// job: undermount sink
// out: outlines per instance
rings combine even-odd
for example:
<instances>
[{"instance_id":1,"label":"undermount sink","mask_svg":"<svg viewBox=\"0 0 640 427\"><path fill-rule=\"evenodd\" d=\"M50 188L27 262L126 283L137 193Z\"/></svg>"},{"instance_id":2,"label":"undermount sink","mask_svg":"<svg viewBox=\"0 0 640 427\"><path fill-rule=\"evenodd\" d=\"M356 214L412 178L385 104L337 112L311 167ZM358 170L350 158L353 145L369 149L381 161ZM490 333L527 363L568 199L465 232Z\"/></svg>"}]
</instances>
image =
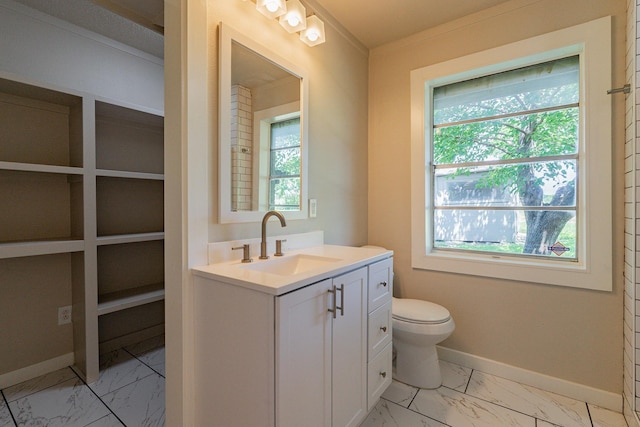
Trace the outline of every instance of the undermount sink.
<instances>
[{"instance_id":1,"label":"undermount sink","mask_svg":"<svg viewBox=\"0 0 640 427\"><path fill-rule=\"evenodd\" d=\"M278 275L287 276L299 274L314 269L328 266L329 264L341 261L341 259L335 258L303 254L297 254L278 258L273 258L263 261L258 261L252 264L243 265L240 268Z\"/></svg>"}]
</instances>

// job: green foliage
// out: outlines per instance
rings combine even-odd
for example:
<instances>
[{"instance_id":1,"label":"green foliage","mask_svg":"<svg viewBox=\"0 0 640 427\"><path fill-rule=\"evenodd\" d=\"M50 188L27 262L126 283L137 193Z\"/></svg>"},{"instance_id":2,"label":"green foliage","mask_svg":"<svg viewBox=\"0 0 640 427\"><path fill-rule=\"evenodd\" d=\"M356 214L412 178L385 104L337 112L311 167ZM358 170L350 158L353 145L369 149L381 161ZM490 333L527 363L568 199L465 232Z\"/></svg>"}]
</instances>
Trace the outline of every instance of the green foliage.
<instances>
[{"instance_id":1,"label":"green foliage","mask_svg":"<svg viewBox=\"0 0 640 427\"><path fill-rule=\"evenodd\" d=\"M496 160L508 160L555 156L575 153L577 149L578 108L571 108L564 110L559 110L458 125L434 129L434 164L476 163L480 168L482 162ZM531 168L536 185L541 185L546 181L559 181L564 184L575 171L575 163L568 161L550 161L518 164L482 167L486 172L478 185L485 187L510 187L512 192L525 185L517 179L522 173L523 167ZM478 167L460 167L450 177L469 174Z\"/></svg>"}]
</instances>

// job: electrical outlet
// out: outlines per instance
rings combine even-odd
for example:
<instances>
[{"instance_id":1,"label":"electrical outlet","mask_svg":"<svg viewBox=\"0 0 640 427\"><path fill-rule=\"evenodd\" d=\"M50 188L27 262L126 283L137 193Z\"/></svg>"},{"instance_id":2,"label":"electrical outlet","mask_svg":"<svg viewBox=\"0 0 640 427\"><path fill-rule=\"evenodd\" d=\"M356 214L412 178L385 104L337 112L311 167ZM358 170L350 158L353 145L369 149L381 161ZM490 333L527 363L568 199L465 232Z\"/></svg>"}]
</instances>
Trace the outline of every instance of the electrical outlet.
<instances>
[{"instance_id":1,"label":"electrical outlet","mask_svg":"<svg viewBox=\"0 0 640 427\"><path fill-rule=\"evenodd\" d=\"M72 319L72 306L66 306L62 307L58 307L58 325L62 325L71 323Z\"/></svg>"}]
</instances>

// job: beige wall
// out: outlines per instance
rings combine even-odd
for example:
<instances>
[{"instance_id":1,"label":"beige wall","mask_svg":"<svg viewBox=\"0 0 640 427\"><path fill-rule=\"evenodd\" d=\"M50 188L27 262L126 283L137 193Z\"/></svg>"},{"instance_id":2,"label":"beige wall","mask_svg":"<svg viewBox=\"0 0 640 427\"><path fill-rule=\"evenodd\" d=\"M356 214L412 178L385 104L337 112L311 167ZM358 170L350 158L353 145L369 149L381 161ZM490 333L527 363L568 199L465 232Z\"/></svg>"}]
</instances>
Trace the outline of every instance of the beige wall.
<instances>
[{"instance_id":1,"label":"beige wall","mask_svg":"<svg viewBox=\"0 0 640 427\"><path fill-rule=\"evenodd\" d=\"M221 21L273 50L309 73L309 109L307 117L309 125L309 197L318 200L318 216L314 219L288 221L286 229L280 230L275 220L268 230L268 235L285 234L324 229L326 242L334 244L359 245L367 243L367 165L367 75L368 71L367 52L349 41L326 21L325 25L327 43L311 48L302 43L296 35L289 34L274 20L267 19L255 10L255 3L238 1L208 1L207 6L208 32L209 96L210 168L210 205L209 238L210 242L259 237L260 223L218 225L217 177L218 103L217 90L218 66L218 25Z\"/></svg>"},{"instance_id":2,"label":"beige wall","mask_svg":"<svg viewBox=\"0 0 640 427\"><path fill-rule=\"evenodd\" d=\"M429 300L446 306L454 317L457 329L443 346L518 367L619 394L622 390L622 316L623 212L624 96L614 98L613 118L614 224L613 228L614 278L613 292L599 292L545 285L412 269L410 261L411 230L410 193L410 71L419 68L609 15L613 15L613 86L624 83L625 27L625 0L516 0L371 51L369 74L369 242L395 250L396 296Z\"/></svg>"}]
</instances>

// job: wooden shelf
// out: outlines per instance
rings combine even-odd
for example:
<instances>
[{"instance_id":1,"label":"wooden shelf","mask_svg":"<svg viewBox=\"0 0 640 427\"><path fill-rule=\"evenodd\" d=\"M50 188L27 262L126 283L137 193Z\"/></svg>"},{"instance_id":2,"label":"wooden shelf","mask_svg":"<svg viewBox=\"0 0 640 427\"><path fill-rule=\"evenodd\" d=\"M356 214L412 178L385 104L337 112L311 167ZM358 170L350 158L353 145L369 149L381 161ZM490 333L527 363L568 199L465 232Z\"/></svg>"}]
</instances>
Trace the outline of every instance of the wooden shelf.
<instances>
[{"instance_id":1,"label":"wooden shelf","mask_svg":"<svg viewBox=\"0 0 640 427\"><path fill-rule=\"evenodd\" d=\"M162 240L164 239L164 232L154 232L150 233L146 233L126 234L118 235L102 236L97 238L97 246L108 245L140 242Z\"/></svg>"},{"instance_id":2,"label":"wooden shelf","mask_svg":"<svg viewBox=\"0 0 640 427\"><path fill-rule=\"evenodd\" d=\"M58 240L52 240L32 241L16 242L0 243L0 259L20 257L75 252L83 251L85 247L84 240L71 240L62 239Z\"/></svg>"},{"instance_id":3,"label":"wooden shelf","mask_svg":"<svg viewBox=\"0 0 640 427\"><path fill-rule=\"evenodd\" d=\"M122 178L137 179L152 180L164 180L164 175L162 174L149 173L139 172L119 171L113 170L100 169L95 172L97 176L111 177Z\"/></svg>"},{"instance_id":4,"label":"wooden shelf","mask_svg":"<svg viewBox=\"0 0 640 427\"><path fill-rule=\"evenodd\" d=\"M61 174L82 175L84 172L83 168L76 167L38 164L14 162L0 161L0 170L21 171Z\"/></svg>"},{"instance_id":5,"label":"wooden shelf","mask_svg":"<svg viewBox=\"0 0 640 427\"><path fill-rule=\"evenodd\" d=\"M163 300L165 296L164 283L158 283L149 285L142 286L127 290L115 292L99 296L98 308L97 312L99 316L158 301Z\"/></svg>"}]
</instances>

